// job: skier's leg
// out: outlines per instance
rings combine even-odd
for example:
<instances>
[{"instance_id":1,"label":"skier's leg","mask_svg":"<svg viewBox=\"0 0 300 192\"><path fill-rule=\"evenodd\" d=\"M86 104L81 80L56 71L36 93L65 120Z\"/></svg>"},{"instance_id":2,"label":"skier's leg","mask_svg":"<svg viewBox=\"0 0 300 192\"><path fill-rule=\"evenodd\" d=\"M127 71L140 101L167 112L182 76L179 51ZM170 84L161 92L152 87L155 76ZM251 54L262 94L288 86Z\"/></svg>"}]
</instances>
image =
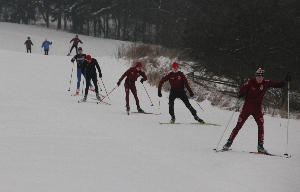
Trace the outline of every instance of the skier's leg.
<instances>
[{"instance_id":1,"label":"skier's leg","mask_svg":"<svg viewBox=\"0 0 300 192\"><path fill-rule=\"evenodd\" d=\"M133 84L131 86L130 84L130 89L135 99L137 108L140 108L139 100L137 94L136 86Z\"/></svg>"},{"instance_id":2,"label":"skier's leg","mask_svg":"<svg viewBox=\"0 0 300 192\"><path fill-rule=\"evenodd\" d=\"M80 87L81 77L82 71L81 73L81 68L77 68L77 89L81 88Z\"/></svg>"},{"instance_id":3,"label":"skier's leg","mask_svg":"<svg viewBox=\"0 0 300 192\"><path fill-rule=\"evenodd\" d=\"M229 141L233 142L233 141L242 127L245 122L250 115L250 114L247 110L247 108L243 108L243 109L239 116L238 121L235 128L233 129L231 134L228 140Z\"/></svg>"},{"instance_id":4,"label":"skier's leg","mask_svg":"<svg viewBox=\"0 0 300 192\"><path fill-rule=\"evenodd\" d=\"M180 93L179 97L183 102L185 105L190 111L193 116L196 116L197 114L197 112L191 105L186 94L183 92L181 93Z\"/></svg>"},{"instance_id":5,"label":"skier's leg","mask_svg":"<svg viewBox=\"0 0 300 192\"><path fill-rule=\"evenodd\" d=\"M89 86L86 82L85 95L88 95ZM86 81L91 81L91 77L90 76L86 76Z\"/></svg>"},{"instance_id":6,"label":"skier's leg","mask_svg":"<svg viewBox=\"0 0 300 192\"><path fill-rule=\"evenodd\" d=\"M126 95L125 99L126 101L126 106L129 106L129 84L127 84L125 82L124 86Z\"/></svg>"},{"instance_id":7,"label":"skier's leg","mask_svg":"<svg viewBox=\"0 0 300 192\"><path fill-rule=\"evenodd\" d=\"M96 75L92 77L92 80L95 86L95 92L98 93L97 79L97 76ZM91 81L90 80L90 82L91 82Z\"/></svg>"},{"instance_id":8,"label":"skier's leg","mask_svg":"<svg viewBox=\"0 0 300 192\"><path fill-rule=\"evenodd\" d=\"M74 47L74 45L72 45L70 51L70 55Z\"/></svg>"},{"instance_id":9,"label":"skier's leg","mask_svg":"<svg viewBox=\"0 0 300 192\"><path fill-rule=\"evenodd\" d=\"M261 109L257 110L253 115L253 116L258 126L258 143L263 144L264 142L264 120L263 115Z\"/></svg>"},{"instance_id":10,"label":"skier's leg","mask_svg":"<svg viewBox=\"0 0 300 192\"><path fill-rule=\"evenodd\" d=\"M177 94L176 93L171 91L169 95L169 113L171 116L171 117L175 119L174 106L174 102L177 97Z\"/></svg>"}]
</instances>

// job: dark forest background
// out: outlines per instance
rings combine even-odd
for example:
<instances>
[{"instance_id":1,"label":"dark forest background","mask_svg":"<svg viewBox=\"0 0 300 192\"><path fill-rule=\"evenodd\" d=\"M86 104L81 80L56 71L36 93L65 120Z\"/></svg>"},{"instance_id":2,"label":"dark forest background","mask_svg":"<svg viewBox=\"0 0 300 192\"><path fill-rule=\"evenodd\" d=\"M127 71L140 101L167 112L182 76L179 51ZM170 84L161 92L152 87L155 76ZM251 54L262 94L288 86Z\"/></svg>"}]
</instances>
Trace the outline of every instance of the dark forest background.
<instances>
[{"instance_id":1,"label":"dark forest background","mask_svg":"<svg viewBox=\"0 0 300 192\"><path fill-rule=\"evenodd\" d=\"M293 92L294 108L299 110L300 90L300 79L299 75L300 69L300 0L295 0L0 0L0 21L34 25L43 22L47 28L51 23L55 23L57 29L67 30L73 33L105 38L159 45L172 49L180 50L181 56L195 62L194 71L198 72L205 71L205 76L194 76L195 80L213 79L214 76L230 79L231 86L241 86L247 78L251 78L256 70L260 67L266 70L266 78L276 81L282 81L289 71L292 78L290 88ZM283 104L287 97L287 90L282 91L275 91L271 94L278 94L279 103Z\"/></svg>"}]
</instances>

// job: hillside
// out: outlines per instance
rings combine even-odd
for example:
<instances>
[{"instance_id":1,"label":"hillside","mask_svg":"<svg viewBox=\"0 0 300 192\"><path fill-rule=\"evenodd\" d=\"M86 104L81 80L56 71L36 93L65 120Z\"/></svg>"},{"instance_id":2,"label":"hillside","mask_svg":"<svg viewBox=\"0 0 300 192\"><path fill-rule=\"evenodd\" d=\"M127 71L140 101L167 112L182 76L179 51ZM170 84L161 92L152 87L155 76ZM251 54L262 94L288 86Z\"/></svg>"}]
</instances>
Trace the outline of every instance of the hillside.
<instances>
[{"instance_id":1,"label":"hillside","mask_svg":"<svg viewBox=\"0 0 300 192\"><path fill-rule=\"evenodd\" d=\"M0 22L0 53L2 57L0 75L1 86L0 167L0 191L42 192L79 192L83 191L128 192L138 191L180 192L197 192L201 191L216 192L248 192L257 191L272 192L276 191L295 192L300 190L299 143L300 132L298 120L289 120L288 145L287 144L287 120L265 115L265 148L272 153L282 155L287 152L292 158L285 158L248 154L241 151L255 151L257 143L257 125L252 117L248 119L232 146L233 152L215 153L214 151L225 129L225 133L218 148L222 147L236 123L239 113L215 108L206 100L200 103L204 111L199 108L195 101L190 101L200 117L206 121L223 125L218 127L189 124L195 120L181 101L176 99L175 108L177 121L183 123L174 125L159 125L159 122L166 122L170 120L168 112L168 93L164 92L161 100L157 95L157 88L144 83L146 89L154 104L152 107L142 83L136 83L141 106L147 112L161 113L161 115L132 114L128 116L125 111L125 94L123 86L118 87L104 100L112 105L97 104L92 98L96 94L90 92L87 103L77 103L82 96L72 96L76 87L75 70L72 77L71 88L68 92L72 68L71 57L66 56L73 34L42 28ZM117 86L117 81L129 65L126 61L114 57L116 47L125 42L84 36L79 37L83 42L82 46L84 53L88 53L98 60L102 71L105 88L109 92ZM40 46L45 38L53 42L48 56L42 55ZM32 54L25 53L24 42L29 35L34 45ZM134 99L131 94L130 102L132 111L136 111ZM102 80L100 82L101 94L106 95ZM226 127L232 115L232 119L227 128Z\"/></svg>"}]
</instances>

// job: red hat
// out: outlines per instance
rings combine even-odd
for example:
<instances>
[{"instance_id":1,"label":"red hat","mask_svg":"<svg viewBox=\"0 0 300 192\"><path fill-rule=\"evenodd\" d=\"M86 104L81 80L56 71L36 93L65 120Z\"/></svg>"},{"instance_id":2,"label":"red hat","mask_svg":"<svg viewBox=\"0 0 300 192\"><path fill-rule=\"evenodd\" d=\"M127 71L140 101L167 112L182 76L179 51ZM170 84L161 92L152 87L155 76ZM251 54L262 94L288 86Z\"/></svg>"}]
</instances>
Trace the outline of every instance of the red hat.
<instances>
[{"instance_id":1,"label":"red hat","mask_svg":"<svg viewBox=\"0 0 300 192\"><path fill-rule=\"evenodd\" d=\"M172 68L176 68L176 70L179 66L177 62L173 62L172 64Z\"/></svg>"},{"instance_id":2,"label":"red hat","mask_svg":"<svg viewBox=\"0 0 300 192\"><path fill-rule=\"evenodd\" d=\"M142 67L142 63L139 61L136 62L136 67Z\"/></svg>"},{"instance_id":3,"label":"red hat","mask_svg":"<svg viewBox=\"0 0 300 192\"><path fill-rule=\"evenodd\" d=\"M86 60L91 60L91 58L92 60L91 55L86 55Z\"/></svg>"}]
</instances>

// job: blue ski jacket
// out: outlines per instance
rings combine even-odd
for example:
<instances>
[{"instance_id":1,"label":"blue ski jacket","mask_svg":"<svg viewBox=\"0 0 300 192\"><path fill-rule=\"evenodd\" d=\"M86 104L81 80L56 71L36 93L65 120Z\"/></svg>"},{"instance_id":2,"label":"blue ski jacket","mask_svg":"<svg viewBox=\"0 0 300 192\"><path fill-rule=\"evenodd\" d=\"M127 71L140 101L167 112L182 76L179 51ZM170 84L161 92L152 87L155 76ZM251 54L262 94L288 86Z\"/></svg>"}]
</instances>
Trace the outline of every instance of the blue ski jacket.
<instances>
[{"instance_id":1,"label":"blue ski jacket","mask_svg":"<svg viewBox=\"0 0 300 192\"><path fill-rule=\"evenodd\" d=\"M53 42L45 41L44 41L42 45L43 48L44 46L44 49L49 49L49 47L52 43Z\"/></svg>"}]
</instances>

